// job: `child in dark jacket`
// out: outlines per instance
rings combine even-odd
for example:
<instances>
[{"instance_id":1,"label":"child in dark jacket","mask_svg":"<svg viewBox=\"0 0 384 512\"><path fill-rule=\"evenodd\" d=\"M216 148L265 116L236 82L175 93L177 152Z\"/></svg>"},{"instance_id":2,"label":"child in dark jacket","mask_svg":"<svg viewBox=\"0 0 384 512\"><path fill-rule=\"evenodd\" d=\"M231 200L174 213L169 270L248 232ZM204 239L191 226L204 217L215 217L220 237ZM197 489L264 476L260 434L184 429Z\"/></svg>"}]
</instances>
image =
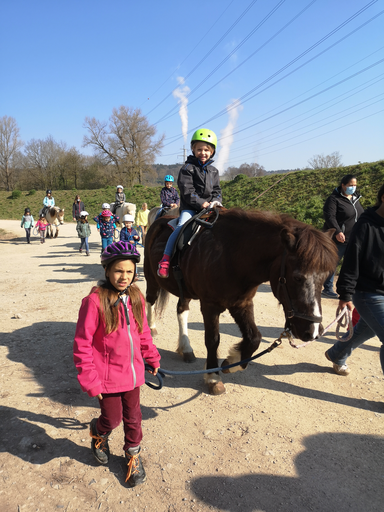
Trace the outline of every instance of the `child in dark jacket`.
<instances>
[{"instance_id":1,"label":"child in dark jacket","mask_svg":"<svg viewBox=\"0 0 384 512\"><path fill-rule=\"evenodd\" d=\"M131 488L142 483L147 479L140 455L142 435L140 401L140 386L144 384L145 376L144 358L153 368L150 373L156 374L160 365L160 355L153 343L145 312L145 301L138 287L132 284L136 273L136 265L141 257L133 245L123 242L117 242L106 248L101 257L101 262L105 270L105 280L92 289L90 294L83 299L79 314L74 341L74 360L78 373L78 380L82 389L92 397L98 397L101 410L99 418L95 418L90 422L91 447L93 455L100 464L107 464L109 460L108 438L112 430L116 428L123 419L124 427L124 448L127 471L126 481Z\"/></svg>"},{"instance_id":2,"label":"child in dark jacket","mask_svg":"<svg viewBox=\"0 0 384 512\"><path fill-rule=\"evenodd\" d=\"M88 256L90 255L89 248L88 239L91 233L91 229L87 219L88 212L82 210L80 213L79 221L78 219L76 230L77 228L78 235L81 240L80 249L79 247L79 252L82 253L83 246L85 246L86 254Z\"/></svg>"},{"instance_id":3,"label":"child in dark jacket","mask_svg":"<svg viewBox=\"0 0 384 512\"><path fill-rule=\"evenodd\" d=\"M104 210L102 213L94 218L95 222L97 222L97 228L100 233L102 244L102 251L109 245L113 242L114 231L116 227L114 221L114 217L110 210Z\"/></svg>"},{"instance_id":4,"label":"child in dark jacket","mask_svg":"<svg viewBox=\"0 0 384 512\"><path fill-rule=\"evenodd\" d=\"M115 198L115 202L113 206L113 213L116 213L118 207L123 206L126 201L126 197L124 192L123 191L123 187L122 185L118 185L116 188Z\"/></svg>"},{"instance_id":5,"label":"child in dark jacket","mask_svg":"<svg viewBox=\"0 0 384 512\"><path fill-rule=\"evenodd\" d=\"M180 200L177 190L173 186L174 178L170 175L166 175L164 179L165 185L162 189L160 195L161 203L163 208L174 208L179 206Z\"/></svg>"},{"instance_id":6,"label":"child in dark jacket","mask_svg":"<svg viewBox=\"0 0 384 512\"><path fill-rule=\"evenodd\" d=\"M217 137L213 131L206 129L199 129L193 135L191 141L191 148L193 155L188 157L186 162L179 172L178 183L181 198L180 205L180 215L177 226L169 238L165 248L164 254L162 259L159 263L158 272L159 277L166 278L169 276L170 258L172 254L174 245L181 229L182 225L190 219L201 210L209 207L214 202L221 206L222 196L219 178L219 173L217 169L211 165L213 161L211 159L215 153L217 142Z\"/></svg>"},{"instance_id":7,"label":"child in dark jacket","mask_svg":"<svg viewBox=\"0 0 384 512\"><path fill-rule=\"evenodd\" d=\"M127 242L135 244L140 240L140 237L137 231L131 226L133 226L134 218L132 215L127 214L123 216L123 222L125 227L121 229L120 234L120 241Z\"/></svg>"}]
</instances>

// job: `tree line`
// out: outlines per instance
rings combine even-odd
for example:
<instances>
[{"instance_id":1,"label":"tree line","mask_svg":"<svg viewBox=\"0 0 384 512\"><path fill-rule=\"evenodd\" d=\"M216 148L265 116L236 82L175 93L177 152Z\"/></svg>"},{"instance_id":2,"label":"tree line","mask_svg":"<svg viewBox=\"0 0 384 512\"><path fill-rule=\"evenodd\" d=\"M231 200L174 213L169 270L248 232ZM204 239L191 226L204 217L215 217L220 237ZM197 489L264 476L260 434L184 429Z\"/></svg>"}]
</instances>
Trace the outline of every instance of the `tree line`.
<instances>
[{"instance_id":1,"label":"tree line","mask_svg":"<svg viewBox=\"0 0 384 512\"><path fill-rule=\"evenodd\" d=\"M156 185L160 181L153 165L163 146L164 134L156 138L156 129L139 110L123 106L113 110L108 122L100 121L94 118L86 117L83 126L86 131L83 140L83 147L90 147L94 151L92 156L84 155L74 147L69 147L65 142L56 141L51 135L44 139L32 139L26 143L20 139L20 130L14 117L6 116L0 117L0 188L7 191L15 190L48 189L60 190L71 189L96 189L105 187L112 183L122 183L129 187L137 183L144 185Z\"/></svg>"},{"instance_id":2,"label":"tree line","mask_svg":"<svg viewBox=\"0 0 384 512\"><path fill-rule=\"evenodd\" d=\"M83 126L86 132L83 139L83 146L93 149L93 156L83 154L74 147L69 147L65 142L56 141L51 135L44 139L32 139L25 143L21 140L19 128L14 117L4 116L0 118L0 189L11 191L15 189L26 190L39 190L50 189L59 190L104 188L113 183L121 183L128 187L138 184L149 186L154 186L162 183L166 174L172 174L176 182L180 164L169 165L155 164L156 159L161 153L165 136L156 134L156 129L139 110L124 106L114 108L108 121L100 121L93 117L86 117ZM221 179L230 181L241 174L251 177L260 177L268 174L264 167L256 163L243 163L238 167L230 166L225 171ZM342 166L340 153L335 152L330 155L316 155L307 162L312 169L338 167Z\"/></svg>"}]
</instances>

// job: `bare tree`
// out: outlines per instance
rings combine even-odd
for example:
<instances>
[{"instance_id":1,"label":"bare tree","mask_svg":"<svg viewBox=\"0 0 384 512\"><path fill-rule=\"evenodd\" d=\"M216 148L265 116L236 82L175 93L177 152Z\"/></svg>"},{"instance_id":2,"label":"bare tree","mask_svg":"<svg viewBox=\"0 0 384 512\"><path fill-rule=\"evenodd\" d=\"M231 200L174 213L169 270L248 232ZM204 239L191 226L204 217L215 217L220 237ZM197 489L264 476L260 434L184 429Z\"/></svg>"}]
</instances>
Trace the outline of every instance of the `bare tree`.
<instances>
[{"instance_id":1,"label":"bare tree","mask_svg":"<svg viewBox=\"0 0 384 512\"><path fill-rule=\"evenodd\" d=\"M58 166L61 158L66 150L66 143L55 141L51 135L45 139L33 139L26 144L25 149L25 162L26 168L31 175L34 185L38 188L54 188L60 184L60 172Z\"/></svg>"},{"instance_id":2,"label":"bare tree","mask_svg":"<svg viewBox=\"0 0 384 512\"><path fill-rule=\"evenodd\" d=\"M2 182L2 186L8 191L12 190L16 158L18 158L19 152L24 143L19 139L19 129L16 121L13 117L3 116L0 120L0 175Z\"/></svg>"},{"instance_id":3,"label":"bare tree","mask_svg":"<svg viewBox=\"0 0 384 512\"><path fill-rule=\"evenodd\" d=\"M83 147L89 146L93 147L95 155L105 163L114 165L118 176L123 176L128 186L132 186L135 182L142 183L144 175L154 173L151 164L155 163L155 158L160 152L163 146L164 135L155 141L156 128L149 123L146 117L142 114L140 109L134 109L122 106L118 109L114 108L108 124L86 116L84 126L88 132L83 139Z\"/></svg>"},{"instance_id":4,"label":"bare tree","mask_svg":"<svg viewBox=\"0 0 384 512\"><path fill-rule=\"evenodd\" d=\"M337 151L329 155L325 155L321 154L315 155L310 159L308 161L309 166L314 169L333 168L340 167L343 165L341 161L342 155Z\"/></svg>"}]
</instances>

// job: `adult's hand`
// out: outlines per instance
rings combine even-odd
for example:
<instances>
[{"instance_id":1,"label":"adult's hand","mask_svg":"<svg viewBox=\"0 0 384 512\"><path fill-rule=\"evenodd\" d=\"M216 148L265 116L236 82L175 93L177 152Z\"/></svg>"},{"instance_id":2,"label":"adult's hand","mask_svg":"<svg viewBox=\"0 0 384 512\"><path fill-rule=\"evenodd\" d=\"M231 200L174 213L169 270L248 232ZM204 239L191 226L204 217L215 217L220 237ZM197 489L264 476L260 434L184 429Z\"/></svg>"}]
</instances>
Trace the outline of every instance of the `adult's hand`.
<instances>
[{"instance_id":1,"label":"adult's hand","mask_svg":"<svg viewBox=\"0 0 384 512\"><path fill-rule=\"evenodd\" d=\"M345 237L344 233L341 232L336 235L336 239L341 243L344 243L345 241Z\"/></svg>"},{"instance_id":2,"label":"adult's hand","mask_svg":"<svg viewBox=\"0 0 384 512\"><path fill-rule=\"evenodd\" d=\"M352 312L354 307L352 301L344 301L340 299L339 302L336 314L336 316L343 310L345 306Z\"/></svg>"}]
</instances>

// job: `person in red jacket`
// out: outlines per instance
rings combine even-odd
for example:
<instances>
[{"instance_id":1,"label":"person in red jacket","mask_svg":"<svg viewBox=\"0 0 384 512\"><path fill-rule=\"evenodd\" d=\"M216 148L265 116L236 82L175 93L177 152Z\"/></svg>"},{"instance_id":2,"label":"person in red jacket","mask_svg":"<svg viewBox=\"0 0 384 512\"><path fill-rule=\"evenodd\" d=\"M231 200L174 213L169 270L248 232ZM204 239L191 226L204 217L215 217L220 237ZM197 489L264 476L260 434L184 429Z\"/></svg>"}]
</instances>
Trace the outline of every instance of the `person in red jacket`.
<instances>
[{"instance_id":1,"label":"person in red jacket","mask_svg":"<svg viewBox=\"0 0 384 512\"><path fill-rule=\"evenodd\" d=\"M146 481L146 474L140 457L142 434L140 400L140 387L145 381L145 373L144 358L153 368L152 373L156 376L160 363L160 354L153 343L145 312L145 300L138 287L133 284L140 256L134 245L124 242L116 242L108 246L101 255L101 262L105 270L105 279L92 289L89 295L83 299L79 314L74 341L74 360L78 373L78 380L82 389L92 397L98 397L101 410L101 415L90 422L91 450L97 461L102 464L107 464L109 460L108 436L123 420L125 439L123 447L128 468L126 480L131 488Z\"/></svg>"}]
</instances>

